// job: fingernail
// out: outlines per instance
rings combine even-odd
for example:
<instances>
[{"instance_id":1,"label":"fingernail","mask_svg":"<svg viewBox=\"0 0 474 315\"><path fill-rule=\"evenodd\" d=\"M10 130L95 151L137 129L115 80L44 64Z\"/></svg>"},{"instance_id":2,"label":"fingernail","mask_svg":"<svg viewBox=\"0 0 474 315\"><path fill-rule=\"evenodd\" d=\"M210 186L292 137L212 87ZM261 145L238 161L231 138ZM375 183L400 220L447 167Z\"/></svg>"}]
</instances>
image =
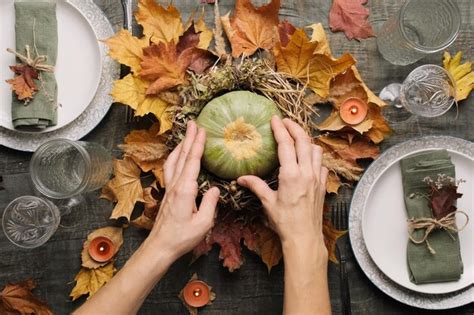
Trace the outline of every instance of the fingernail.
<instances>
[{"instance_id":1,"label":"fingernail","mask_svg":"<svg viewBox=\"0 0 474 315\"><path fill-rule=\"evenodd\" d=\"M245 179L240 177L237 179L237 183L240 185L241 185L245 184Z\"/></svg>"}]
</instances>

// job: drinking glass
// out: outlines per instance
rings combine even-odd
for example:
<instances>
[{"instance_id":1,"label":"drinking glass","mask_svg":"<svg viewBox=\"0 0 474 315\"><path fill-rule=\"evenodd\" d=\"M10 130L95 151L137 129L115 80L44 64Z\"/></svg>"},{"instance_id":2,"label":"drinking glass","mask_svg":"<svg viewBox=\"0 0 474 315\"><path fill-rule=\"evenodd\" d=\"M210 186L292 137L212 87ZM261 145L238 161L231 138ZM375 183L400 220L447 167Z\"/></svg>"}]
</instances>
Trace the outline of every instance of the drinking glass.
<instances>
[{"instance_id":1,"label":"drinking glass","mask_svg":"<svg viewBox=\"0 0 474 315\"><path fill-rule=\"evenodd\" d=\"M400 65L407 65L415 62L427 55L443 50L453 43L459 32L461 22L461 18L459 9L453 0L406 0L398 13L385 22L381 29L377 34L377 43L379 51L385 59L393 64Z\"/></svg>"},{"instance_id":2,"label":"drinking glass","mask_svg":"<svg viewBox=\"0 0 474 315\"><path fill-rule=\"evenodd\" d=\"M390 101L393 106L400 108L404 108L411 113L425 117L434 117L442 115L449 110L455 101L455 82L449 73L443 68L436 65L428 64L416 68L408 75L402 84L393 83L384 88L378 97L386 101Z\"/></svg>"},{"instance_id":3,"label":"drinking glass","mask_svg":"<svg viewBox=\"0 0 474 315\"><path fill-rule=\"evenodd\" d=\"M17 246L29 249L37 247L42 245L54 234L58 227L60 222L60 210L51 201L34 196L23 196L15 199L6 207L2 217L2 226L5 234L10 241Z\"/></svg>"},{"instance_id":4,"label":"drinking glass","mask_svg":"<svg viewBox=\"0 0 474 315\"><path fill-rule=\"evenodd\" d=\"M96 143L79 141L73 141L65 139L55 139L41 145L33 155L30 164L30 174L33 182L37 190L45 196L55 199L65 199L80 195L82 193L91 191L101 188L108 180L112 172L112 161L111 154L102 146Z\"/></svg>"}]
</instances>

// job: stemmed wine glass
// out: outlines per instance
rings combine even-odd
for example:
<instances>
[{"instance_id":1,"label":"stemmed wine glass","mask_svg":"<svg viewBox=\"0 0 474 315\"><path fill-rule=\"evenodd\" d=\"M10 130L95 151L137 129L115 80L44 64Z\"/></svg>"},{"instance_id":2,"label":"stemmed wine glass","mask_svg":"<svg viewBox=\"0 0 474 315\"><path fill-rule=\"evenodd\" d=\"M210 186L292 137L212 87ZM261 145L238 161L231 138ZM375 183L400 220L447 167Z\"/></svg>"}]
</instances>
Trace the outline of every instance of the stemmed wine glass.
<instances>
[{"instance_id":1,"label":"stemmed wine glass","mask_svg":"<svg viewBox=\"0 0 474 315\"><path fill-rule=\"evenodd\" d=\"M455 102L455 95L456 91L455 82L449 73L443 68L439 66L431 64L427 64L416 68L409 74L402 84L398 83L393 83L388 85L380 92L379 97L383 100L387 101L397 109L391 111L390 116L403 115L403 109L413 114L424 117L436 117L442 115L448 111ZM388 120L394 117L387 117Z\"/></svg>"}]
</instances>

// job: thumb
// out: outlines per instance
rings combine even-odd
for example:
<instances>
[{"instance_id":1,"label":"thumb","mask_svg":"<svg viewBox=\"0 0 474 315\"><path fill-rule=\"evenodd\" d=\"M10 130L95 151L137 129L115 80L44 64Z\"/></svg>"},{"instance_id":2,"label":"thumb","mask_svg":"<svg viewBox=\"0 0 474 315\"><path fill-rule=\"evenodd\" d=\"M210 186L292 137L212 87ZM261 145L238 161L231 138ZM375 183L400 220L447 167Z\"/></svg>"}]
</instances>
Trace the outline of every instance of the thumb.
<instances>
[{"instance_id":1,"label":"thumb","mask_svg":"<svg viewBox=\"0 0 474 315\"><path fill-rule=\"evenodd\" d=\"M198 215L203 221L209 222L213 222L216 210L217 203L219 199L220 193L219 189L217 187L213 187L210 189L204 194L199 208Z\"/></svg>"},{"instance_id":2,"label":"thumb","mask_svg":"<svg viewBox=\"0 0 474 315\"><path fill-rule=\"evenodd\" d=\"M247 176L242 176L237 179L238 184L250 190L264 203L265 203L274 195L274 191L269 187L267 183L260 178L256 176L250 175L245 175Z\"/></svg>"}]
</instances>

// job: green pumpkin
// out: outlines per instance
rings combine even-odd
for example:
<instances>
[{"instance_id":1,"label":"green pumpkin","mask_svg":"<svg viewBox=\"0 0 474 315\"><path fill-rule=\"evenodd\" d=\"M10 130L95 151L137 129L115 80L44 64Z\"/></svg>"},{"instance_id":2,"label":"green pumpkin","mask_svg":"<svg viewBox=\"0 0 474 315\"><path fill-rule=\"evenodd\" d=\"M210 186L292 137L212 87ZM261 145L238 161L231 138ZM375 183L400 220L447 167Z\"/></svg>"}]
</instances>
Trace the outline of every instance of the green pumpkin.
<instances>
[{"instance_id":1,"label":"green pumpkin","mask_svg":"<svg viewBox=\"0 0 474 315\"><path fill-rule=\"evenodd\" d=\"M224 179L235 179L243 175L254 175L262 177L268 174L278 166L277 146L271 129L270 120L273 115L282 116L274 102L263 96L247 91L233 91L211 100L202 110L197 120L198 125L206 129L207 139L202 161L204 167L213 174Z\"/></svg>"}]
</instances>

